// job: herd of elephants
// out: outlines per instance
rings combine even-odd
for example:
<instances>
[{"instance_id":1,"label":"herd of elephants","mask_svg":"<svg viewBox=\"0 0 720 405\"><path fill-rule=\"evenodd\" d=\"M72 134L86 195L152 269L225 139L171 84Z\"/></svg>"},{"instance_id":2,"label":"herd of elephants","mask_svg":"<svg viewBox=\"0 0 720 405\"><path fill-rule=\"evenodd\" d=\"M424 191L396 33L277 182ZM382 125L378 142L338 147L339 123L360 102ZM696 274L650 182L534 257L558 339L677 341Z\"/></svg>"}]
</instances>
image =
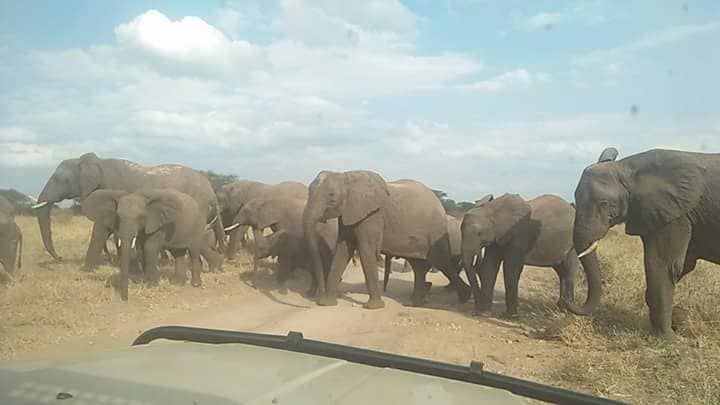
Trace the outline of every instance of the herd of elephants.
<instances>
[{"instance_id":1,"label":"herd of elephants","mask_svg":"<svg viewBox=\"0 0 720 405\"><path fill-rule=\"evenodd\" d=\"M62 161L48 180L34 205L44 246L56 260L63 260L54 247L50 211L55 203L68 199L79 199L84 214L94 223L83 269L89 271L103 262L108 240L115 240L121 270L108 281L127 301L129 273L140 272L149 284L159 281L158 263L165 254L176 257L172 282L185 283L187 275L186 256L190 259L191 285L200 286L203 258L211 270L221 268L224 257L232 259L251 231L254 236L254 258L277 257L277 281L281 287L296 268L310 272L312 284L307 292L320 306L337 305L338 288L349 261L360 259L369 296L364 308L377 309L384 306L377 270L382 253L385 258L385 287L393 258L404 258L415 273L411 304L422 305L430 285L425 276L432 267L446 275L461 304L473 296L476 312L489 311L500 264L503 268L507 315L517 312L519 279L524 265L551 267L559 274L559 307L579 315L589 315L598 307L602 292L602 276L595 248L611 227L625 223L625 233L642 237L647 301L652 332L665 337L674 337L672 320L674 284L695 268L698 258L720 264L720 155L653 149L617 160L618 150L609 147L583 171L575 191L574 205L553 194L526 200L516 194L483 197L460 218L447 215L440 200L426 185L414 180L387 181L374 171L320 172L308 186L293 180L272 185L242 179L214 190L206 176L188 167L171 164L147 167L126 160L102 158L93 153ZM14 220L13 206L0 197L0 260L5 268L0 277L10 281L22 255L22 235ZM589 287L585 303L577 304L574 295L575 275L582 267ZM464 268L469 284L459 277Z\"/></svg>"}]
</instances>

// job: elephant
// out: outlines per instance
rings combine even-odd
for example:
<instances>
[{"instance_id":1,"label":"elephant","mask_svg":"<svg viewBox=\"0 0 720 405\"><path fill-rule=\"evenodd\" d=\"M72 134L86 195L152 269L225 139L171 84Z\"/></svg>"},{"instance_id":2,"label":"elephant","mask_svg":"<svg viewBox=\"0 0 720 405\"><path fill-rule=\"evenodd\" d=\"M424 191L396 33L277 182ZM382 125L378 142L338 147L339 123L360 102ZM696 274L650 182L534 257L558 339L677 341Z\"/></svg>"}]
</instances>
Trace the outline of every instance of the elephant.
<instances>
[{"instance_id":1,"label":"elephant","mask_svg":"<svg viewBox=\"0 0 720 405\"><path fill-rule=\"evenodd\" d=\"M223 252L224 233L217 198L209 181L204 175L186 166L167 164L155 166L142 166L128 160L116 159L102 159L93 153L86 153L77 158L63 160L46 183L38 198L38 203L32 207L37 210L37 217L45 250L58 261L63 258L57 253L53 243L50 212L53 204L68 199L78 199L81 203L91 192L101 189L123 190L131 192L144 188L171 188L190 195L197 203L207 223L211 223L219 242L218 249ZM100 263L103 248L108 238L107 227L98 227L94 226L83 269L90 270Z\"/></svg>"},{"instance_id":2,"label":"elephant","mask_svg":"<svg viewBox=\"0 0 720 405\"><path fill-rule=\"evenodd\" d=\"M293 181L287 181L272 185L254 181L246 180L237 180L239 181L224 185L217 190L217 195L222 219L224 224L232 224L233 220L243 206L252 199L261 197L266 198L296 198L307 199L308 193L307 186L301 183ZM238 244L245 245L246 241L245 238L250 226L243 225L229 232L230 240L226 255L230 260L237 254ZM262 236L262 230L253 229L253 235L256 239Z\"/></svg>"},{"instance_id":3,"label":"elephant","mask_svg":"<svg viewBox=\"0 0 720 405\"><path fill-rule=\"evenodd\" d=\"M426 274L432 265L439 269L458 286L458 295L461 302L467 301L470 294L469 288L458 276L458 272L451 268L449 238L445 211L440 201L430 189L421 183L413 180L400 180L388 183L377 173L365 169L345 172L321 171L310 185L309 198L303 213L303 228L312 255L314 272L319 281L317 305L337 305L337 294L342 275L352 255L358 251L370 300L363 305L365 309L376 309L384 307L377 275L377 258L379 253L408 259L413 267L415 277L412 301L413 305L422 305L427 291ZM322 266L316 224L334 218L339 218L339 236L327 281L322 280Z\"/></svg>"},{"instance_id":4,"label":"elephant","mask_svg":"<svg viewBox=\"0 0 720 405\"><path fill-rule=\"evenodd\" d=\"M624 223L626 235L640 236L643 244L646 285L645 300L648 307L652 334L672 339L675 335L672 328L673 296L676 283L693 270L699 258L720 265L720 252L717 243L720 233L720 155L661 149L653 149L617 160L618 152L615 148L605 148L597 162L585 168L575 190L576 213L573 232L574 245L578 249L588 281L588 295L582 308L571 301L567 307L571 312L582 315L591 314L601 300L601 279L595 250L599 242L613 226Z\"/></svg>"},{"instance_id":5,"label":"elephant","mask_svg":"<svg viewBox=\"0 0 720 405\"><path fill-rule=\"evenodd\" d=\"M173 281L179 284L184 284L186 280L186 268L182 259L186 249L189 254L191 262L192 285L198 288L201 284L201 255L206 257L221 256L208 246L206 236L206 216L201 206L189 195L170 188L156 189L145 188L129 193L124 190L98 190L93 192L83 201L82 208L84 213L97 224L107 228L116 227L120 240L120 274L111 278L111 283L118 291L123 301L128 301L128 275L131 255L137 246L143 255L143 268L147 277L153 283L160 279L157 267L158 256L161 249L166 248L176 255L176 272Z\"/></svg>"},{"instance_id":6,"label":"elephant","mask_svg":"<svg viewBox=\"0 0 720 405\"><path fill-rule=\"evenodd\" d=\"M19 227L15 221L15 210L12 204L5 198L0 195L0 264L3 264L0 268L0 284L7 284L16 270L22 268L22 256L23 234Z\"/></svg>"},{"instance_id":7,"label":"elephant","mask_svg":"<svg viewBox=\"0 0 720 405\"><path fill-rule=\"evenodd\" d=\"M551 267L558 273L560 288L560 299L557 304L562 307L565 301L573 301L575 277L580 263L572 241L572 234L575 212L571 205L561 198L553 195L543 195L527 201L518 195L507 193L495 199L491 197L479 203L465 214L461 224L463 261L473 292L475 313L479 314L491 309L495 282L502 262L505 288L506 316L516 316L518 305L518 285L524 265ZM478 286L476 277L478 271L482 286ZM484 247L484 254L479 253ZM476 255L478 260L474 265Z\"/></svg>"},{"instance_id":8,"label":"elephant","mask_svg":"<svg viewBox=\"0 0 720 405\"><path fill-rule=\"evenodd\" d=\"M462 256L461 247L461 221L454 216L446 214L448 234L449 235L450 251L450 259L454 268L456 268L459 272L462 268L461 261ZM392 256L388 255L385 255L383 291L386 291L391 271L391 264ZM454 289L455 287L450 279L450 283L445 287L449 289ZM410 266L408 261L406 259L404 267Z\"/></svg>"},{"instance_id":9,"label":"elephant","mask_svg":"<svg viewBox=\"0 0 720 405\"><path fill-rule=\"evenodd\" d=\"M233 222L233 226L248 225L258 229L271 228L274 232L267 237L262 237L256 241L255 250L255 255L258 259L275 255L278 259L278 269L277 278L279 285L283 288L292 271L299 267L311 273L312 279L312 285L306 294L313 296L317 290L319 281L312 269L312 258L308 251L302 225L302 216L307 200L299 198L256 198L249 201L238 213ZM338 231L338 219L330 219L323 223L316 224L316 231L320 236L319 244L324 278L329 271L333 252L337 243Z\"/></svg>"}]
</instances>

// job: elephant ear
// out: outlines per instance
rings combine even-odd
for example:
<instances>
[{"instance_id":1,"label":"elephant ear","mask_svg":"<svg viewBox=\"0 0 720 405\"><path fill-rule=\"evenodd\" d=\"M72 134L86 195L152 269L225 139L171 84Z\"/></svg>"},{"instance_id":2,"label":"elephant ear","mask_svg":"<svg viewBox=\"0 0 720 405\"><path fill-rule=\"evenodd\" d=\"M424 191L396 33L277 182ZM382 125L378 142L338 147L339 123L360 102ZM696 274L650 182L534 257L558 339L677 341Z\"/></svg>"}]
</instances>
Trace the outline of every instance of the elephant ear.
<instances>
[{"instance_id":1,"label":"elephant ear","mask_svg":"<svg viewBox=\"0 0 720 405\"><path fill-rule=\"evenodd\" d=\"M493 200L494 198L493 194L489 194L480 199L475 201L475 203L474 208L479 207Z\"/></svg>"},{"instance_id":2,"label":"elephant ear","mask_svg":"<svg viewBox=\"0 0 720 405\"><path fill-rule=\"evenodd\" d=\"M121 190L106 190L97 190L90 193L81 203L82 212L92 221L103 225L109 228L114 228L116 224L117 212L117 201L128 192Z\"/></svg>"},{"instance_id":3,"label":"elephant ear","mask_svg":"<svg viewBox=\"0 0 720 405\"><path fill-rule=\"evenodd\" d=\"M647 157L647 161L636 173L634 177L634 186L631 190L626 226L626 233L633 235L642 235L656 230L666 224L686 214L697 206L705 191L706 187L704 180L706 169L688 157L664 151L650 151Z\"/></svg>"},{"instance_id":4,"label":"elephant ear","mask_svg":"<svg viewBox=\"0 0 720 405\"><path fill-rule=\"evenodd\" d=\"M151 193L146 194L149 198L146 213L146 217L145 232L149 234L158 231L161 227L175 222L179 216L182 208L182 203L178 196L173 192L169 190L155 190Z\"/></svg>"},{"instance_id":5,"label":"elephant ear","mask_svg":"<svg viewBox=\"0 0 720 405\"><path fill-rule=\"evenodd\" d=\"M531 207L523 198L516 194L506 194L486 204L487 208L490 209L490 219L493 224L493 228L496 242L501 246L506 244L511 240L518 225L523 221L529 219L531 212Z\"/></svg>"},{"instance_id":6,"label":"elephant ear","mask_svg":"<svg viewBox=\"0 0 720 405\"><path fill-rule=\"evenodd\" d=\"M615 161L619 153L617 149L613 147L609 147L604 149L598 159L598 163L613 161Z\"/></svg>"},{"instance_id":7,"label":"elephant ear","mask_svg":"<svg viewBox=\"0 0 720 405\"><path fill-rule=\"evenodd\" d=\"M93 153L86 153L79 158L79 181L81 198L84 198L97 189L102 185L103 173L100 159Z\"/></svg>"},{"instance_id":8,"label":"elephant ear","mask_svg":"<svg viewBox=\"0 0 720 405\"><path fill-rule=\"evenodd\" d=\"M283 219L284 211L280 200L269 200L263 202L256 212L255 217L256 226L260 229L264 229L280 222Z\"/></svg>"},{"instance_id":9,"label":"elephant ear","mask_svg":"<svg viewBox=\"0 0 720 405\"><path fill-rule=\"evenodd\" d=\"M389 192L385 181L379 174L369 171L350 171L345 173L345 185L347 192L344 205L341 211L342 221L344 225L352 225L362 220L375 211L379 210L385 203L389 196Z\"/></svg>"}]
</instances>

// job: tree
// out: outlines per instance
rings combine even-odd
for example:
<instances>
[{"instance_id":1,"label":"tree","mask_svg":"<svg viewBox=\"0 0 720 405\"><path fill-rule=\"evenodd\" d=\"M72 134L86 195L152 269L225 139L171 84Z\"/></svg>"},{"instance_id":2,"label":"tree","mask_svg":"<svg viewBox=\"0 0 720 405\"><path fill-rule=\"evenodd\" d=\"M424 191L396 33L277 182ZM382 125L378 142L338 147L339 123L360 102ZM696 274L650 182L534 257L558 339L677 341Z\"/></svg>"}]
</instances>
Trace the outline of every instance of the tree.
<instances>
[{"instance_id":1,"label":"tree","mask_svg":"<svg viewBox=\"0 0 720 405\"><path fill-rule=\"evenodd\" d=\"M207 177L211 184L214 190L218 189L222 186L234 182L238 180L237 176L233 174L220 174L210 170L206 171L198 171Z\"/></svg>"},{"instance_id":2,"label":"tree","mask_svg":"<svg viewBox=\"0 0 720 405\"><path fill-rule=\"evenodd\" d=\"M467 201L457 202L453 199L448 198L448 194L441 190L432 190L433 192L440 200L447 214L458 217L460 217L466 212L470 209L474 207L474 203L468 202Z\"/></svg>"}]
</instances>

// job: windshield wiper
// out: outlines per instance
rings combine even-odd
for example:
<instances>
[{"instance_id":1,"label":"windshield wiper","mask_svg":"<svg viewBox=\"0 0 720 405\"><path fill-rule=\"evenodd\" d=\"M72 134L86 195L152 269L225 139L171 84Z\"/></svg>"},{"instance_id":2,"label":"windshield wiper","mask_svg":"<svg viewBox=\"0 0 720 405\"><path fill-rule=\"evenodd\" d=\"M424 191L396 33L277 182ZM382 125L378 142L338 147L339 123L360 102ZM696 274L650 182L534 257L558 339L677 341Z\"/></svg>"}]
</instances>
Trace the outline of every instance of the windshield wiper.
<instances>
[{"instance_id":1,"label":"windshield wiper","mask_svg":"<svg viewBox=\"0 0 720 405\"><path fill-rule=\"evenodd\" d=\"M301 332L290 331L287 336L267 334L180 326L163 326L147 330L134 340L133 346L147 344L158 339L163 339L213 344L239 343L297 352L344 360L355 363L378 367L402 370L506 390L520 396L557 404L592 405L626 404L622 402L577 392L490 372L483 370L483 363L474 361L468 366L463 366L435 361L320 341L305 339Z\"/></svg>"}]
</instances>

